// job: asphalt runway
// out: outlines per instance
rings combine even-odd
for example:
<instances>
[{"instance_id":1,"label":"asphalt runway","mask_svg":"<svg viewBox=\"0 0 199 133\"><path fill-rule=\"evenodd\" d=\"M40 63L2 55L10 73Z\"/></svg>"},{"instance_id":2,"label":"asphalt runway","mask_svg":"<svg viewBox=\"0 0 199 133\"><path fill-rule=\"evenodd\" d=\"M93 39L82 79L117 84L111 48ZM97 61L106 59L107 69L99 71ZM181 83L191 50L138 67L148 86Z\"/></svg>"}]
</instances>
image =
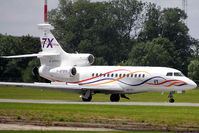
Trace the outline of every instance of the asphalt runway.
<instances>
[{"instance_id":1,"label":"asphalt runway","mask_svg":"<svg viewBox=\"0 0 199 133\"><path fill-rule=\"evenodd\" d=\"M146 106L190 106L199 107L199 103L175 103L159 102L82 102L68 101L64 101L48 100L26 100L10 99L0 99L0 102L13 103L36 103L53 104L77 104L98 105L127 105L131 106L135 105Z\"/></svg>"}]
</instances>

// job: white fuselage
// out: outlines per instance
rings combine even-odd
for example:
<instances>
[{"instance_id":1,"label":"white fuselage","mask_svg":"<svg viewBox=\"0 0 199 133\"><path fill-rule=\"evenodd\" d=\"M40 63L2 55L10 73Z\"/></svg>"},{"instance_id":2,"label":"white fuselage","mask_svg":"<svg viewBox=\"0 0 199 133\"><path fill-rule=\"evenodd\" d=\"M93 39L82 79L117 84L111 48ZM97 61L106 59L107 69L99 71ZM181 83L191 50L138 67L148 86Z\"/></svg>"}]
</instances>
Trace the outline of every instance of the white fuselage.
<instances>
[{"instance_id":1,"label":"white fuselage","mask_svg":"<svg viewBox=\"0 0 199 133\"><path fill-rule=\"evenodd\" d=\"M195 88L197 86L196 85L193 81L186 77L181 74L181 72L175 69L163 67L139 67L119 66L83 66L79 67L76 67L77 73L75 76L72 76L68 78L63 78L61 75L59 78L59 74L62 75L64 74L64 71L56 72L59 73L55 76L48 73L40 73L40 75L52 81L59 82L65 82L69 84L77 84L81 86L86 86L91 87L92 85L95 89L96 86L103 89L103 85L110 86L110 90L116 86L117 85L118 85L123 89L123 93L130 93L128 94L155 91L183 91ZM172 75L167 75L168 73L172 73Z\"/></svg>"}]
</instances>

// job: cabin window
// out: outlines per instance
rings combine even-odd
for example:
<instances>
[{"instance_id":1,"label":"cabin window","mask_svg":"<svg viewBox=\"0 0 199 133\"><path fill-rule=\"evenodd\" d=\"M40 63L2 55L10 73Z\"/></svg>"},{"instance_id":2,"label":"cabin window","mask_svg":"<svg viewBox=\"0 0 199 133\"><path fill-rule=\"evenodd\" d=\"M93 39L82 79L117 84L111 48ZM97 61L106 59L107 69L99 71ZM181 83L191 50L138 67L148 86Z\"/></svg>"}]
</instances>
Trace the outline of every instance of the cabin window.
<instances>
[{"instance_id":1,"label":"cabin window","mask_svg":"<svg viewBox=\"0 0 199 133\"><path fill-rule=\"evenodd\" d=\"M119 77L122 77L122 74L119 74Z\"/></svg>"},{"instance_id":2,"label":"cabin window","mask_svg":"<svg viewBox=\"0 0 199 133\"><path fill-rule=\"evenodd\" d=\"M107 74L107 77L109 77L109 74Z\"/></svg>"},{"instance_id":3,"label":"cabin window","mask_svg":"<svg viewBox=\"0 0 199 133\"><path fill-rule=\"evenodd\" d=\"M123 74L123 77L125 77L125 74Z\"/></svg>"},{"instance_id":4,"label":"cabin window","mask_svg":"<svg viewBox=\"0 0 199 133\"><path fill-rule=\"evenodd\" d=\"M168 76L173 76L173 73L171 72L169 72L165 75Z\"/></svg>"},{"instance_id":5,"label":"cabin window","mask_svg":"<svg viewBox=\"0 0 199 133\"><path fill-rule=\"evenodd\" d=\"M104 74L104 78L106 75L107 74Z\"/></svg>"},{"instance_id":6,"label":"cabin window","mask_svg":"<svg viewBox=\"0 0 199 133\"><path fill-rule=\"evenodd\" d=\"M127 74L127 77L129 77L129 74Z\"/></svg>"},{"instance_id":7,"label":"cabin window","mask_svg":"<svg viewBox=\"0 0 199 133\"><path fill-rule=\"evenodd\" d=\"M115 76L113 75L115 74L111 74L111 77Z\"/></svg>"},{"instance_id":8,"label":"cabin window","mask_svg":"<svg viewBox=\"0 0 199 133\"><path fill-rule=\"evenodd\" d=\"M135 79L137 76L137 74L135 74Z\"/></svg>"},{"instance_id":9,"label":"cabin window","mask_svg":"<svg viewBox=\"0 0 199 133\"><path fill-rule=\"evenodd\" d=\"M143 79L145 76L145 74L143 74L142 77Z\"/></svg>"},{"instance_id":10,"label":"cabin window","mask_svg":"<svg viewBox=\"0 0 199 133\"><path fill-rule=\"evenodd\" d=\"M119 76L117 75L119 74L115 74L115 77Z\"/></svg>"},{"instance_id":11,"label":"cabin window","mask_svg":"<svg viewBox=\"0 0 199 133\"><path fill-rule=\"evenodd\" d=\"M96 78L98 75L98 73L96 73Z\"/></svg>"},{"instance_id":12,"label":"cabin window","mask_svg":"<svg viewBox=\"0 0 199 133\"><path fill-rule=\"evenodd\" d=\"M133 77L133 74L131 74L131 77Z\"/></svg>"},{"instance_id":13,"label":"cabin window","mask_svg":"<svg viewBox=\"0 0 199 133\"><path fill-rule=\"evenodd\" d=\"M92 73L92 77L94 77L94 75L96 74Z\"/></svg>"},{"instance_id":14,"label":"cabin window","mask_svg":"<svg viewBox=\"0 0 199 133\"><path fill-rule=\"evenodd\" d=\"M141 74L139 74L138 76L140 79L141 75Z\"/></svg>"},{"instance_id":15,"label":"cabin window","mask_svg":"<svg viewBox=\"0 0 199 133\"><path fill-rule=\"evenodd\" d=\"M102 74L102 72L100 75L101 78Z\"/></svg>"}]
</instances>

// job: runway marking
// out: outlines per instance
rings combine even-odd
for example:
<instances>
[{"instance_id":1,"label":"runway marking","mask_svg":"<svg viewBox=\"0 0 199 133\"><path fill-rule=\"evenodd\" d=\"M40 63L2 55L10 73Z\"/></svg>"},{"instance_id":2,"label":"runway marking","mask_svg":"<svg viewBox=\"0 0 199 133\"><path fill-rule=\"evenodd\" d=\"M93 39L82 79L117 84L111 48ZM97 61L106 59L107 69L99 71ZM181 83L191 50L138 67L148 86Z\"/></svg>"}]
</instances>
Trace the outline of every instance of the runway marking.
<instances>
[{"instance_id":1,"label":"runway marking","mask_svg":"<svg viewBox=\"0 0 199 133\"><path fill-rule=\"evenodd\" d=\"M13 103L35 103L52 104L76 104L93 105L129 105L130 107L130 105L134 106L132 105L148 106L188 106L199 107L199 103L175 103L159 102L161 103L157 102L83 102L67 101L50 100L27 100L11 99L0 99L0 102Z\"/></svg>"}]
</instances>

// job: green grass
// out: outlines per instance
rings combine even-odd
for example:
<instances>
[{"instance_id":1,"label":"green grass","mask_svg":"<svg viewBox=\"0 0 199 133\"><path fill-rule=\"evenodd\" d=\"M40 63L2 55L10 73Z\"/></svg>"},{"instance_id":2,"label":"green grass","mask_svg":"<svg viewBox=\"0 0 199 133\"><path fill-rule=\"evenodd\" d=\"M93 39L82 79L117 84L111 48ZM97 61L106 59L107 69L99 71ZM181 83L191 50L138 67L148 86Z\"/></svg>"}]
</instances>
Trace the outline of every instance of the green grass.
<instances>
[{"instance_id":1,"label":"green grass","mask_svg":"<svg viewBox=\"0 0 199 133\"><path fill-rule=\"evenodd\" d=\"M81 105L59 104L43 104L21 103L0 103L0 116L9 116L15 120L36 120L43 121L51 123L55 121L76 122L102 123L117 124L127 124L136 122L141 123L146 123L150 125L159 125L167 127L173 126L186 127L199 127L199 107L175 107L153 106L140 106L100 105ZM31 89L16 87L0 87L0 99L32 99L55 100L77 101L81 101L81 98L79 98L79 94L72 94L56 91L43 91L35 89ZM151 92L149 93L144 93L132 95L127 95L132 99L129 101L144 102L168 102L167 92L163 95L159 92ZM174 97L176 100L176 102L186 102L199 103L199 89L198 89L188 91L184 94L175 94ZM93 95L93 101L109 101L109 95L99 94ZM122 102L126 102L130 100L122 99ZM40 132L38 131L29 131L32 132Z\"/></svg>"},{"instance_id":2,"label":"green grass","mask_svg":"<svg viewBox=\"0 0 199 133\"><path fill-rule=\"evenodd\" d=\"M13 120L19 118L23 120L35 120L46 121L50 123L54 121L79 122L97 123L122 124L126 124L134 122L142 123L146 123L152 125L159 125L168 127L171 126L190 127L188 126L195 127L199 127L199 107L176 107L154 106L137 106L101 105L73 105L67 104L69 105L55 104L43 104L21 103L0 103L0 115L7 116L11 116Z\"/></svg>"},{"instance_id":3,"label":"green grass","mask_svg":"<svg viewBox=\"0 0 199 133\"><path fill-rule=\"evenodd\" d=\"M0 87L0 99L34 99L53 100L57 100L76 101L81 101L81 99L78 94L64 93L65 92L46 90L42 91L42 90L26 88L16 87ZM162 95L161 96L161 92L149 92L145 93L135 94L127 95L129 98L130 96L130 100L127 100L122 98L121 101L124 102L168 102L168 92L167 92ZM174 94L174 99L175 97L176 102L182 102L199 103L199 89L196 89L188 91L184 94ZM92 101L109 101L110 95L98 94L94 95Z\"/></svg>"}]
</instances>

